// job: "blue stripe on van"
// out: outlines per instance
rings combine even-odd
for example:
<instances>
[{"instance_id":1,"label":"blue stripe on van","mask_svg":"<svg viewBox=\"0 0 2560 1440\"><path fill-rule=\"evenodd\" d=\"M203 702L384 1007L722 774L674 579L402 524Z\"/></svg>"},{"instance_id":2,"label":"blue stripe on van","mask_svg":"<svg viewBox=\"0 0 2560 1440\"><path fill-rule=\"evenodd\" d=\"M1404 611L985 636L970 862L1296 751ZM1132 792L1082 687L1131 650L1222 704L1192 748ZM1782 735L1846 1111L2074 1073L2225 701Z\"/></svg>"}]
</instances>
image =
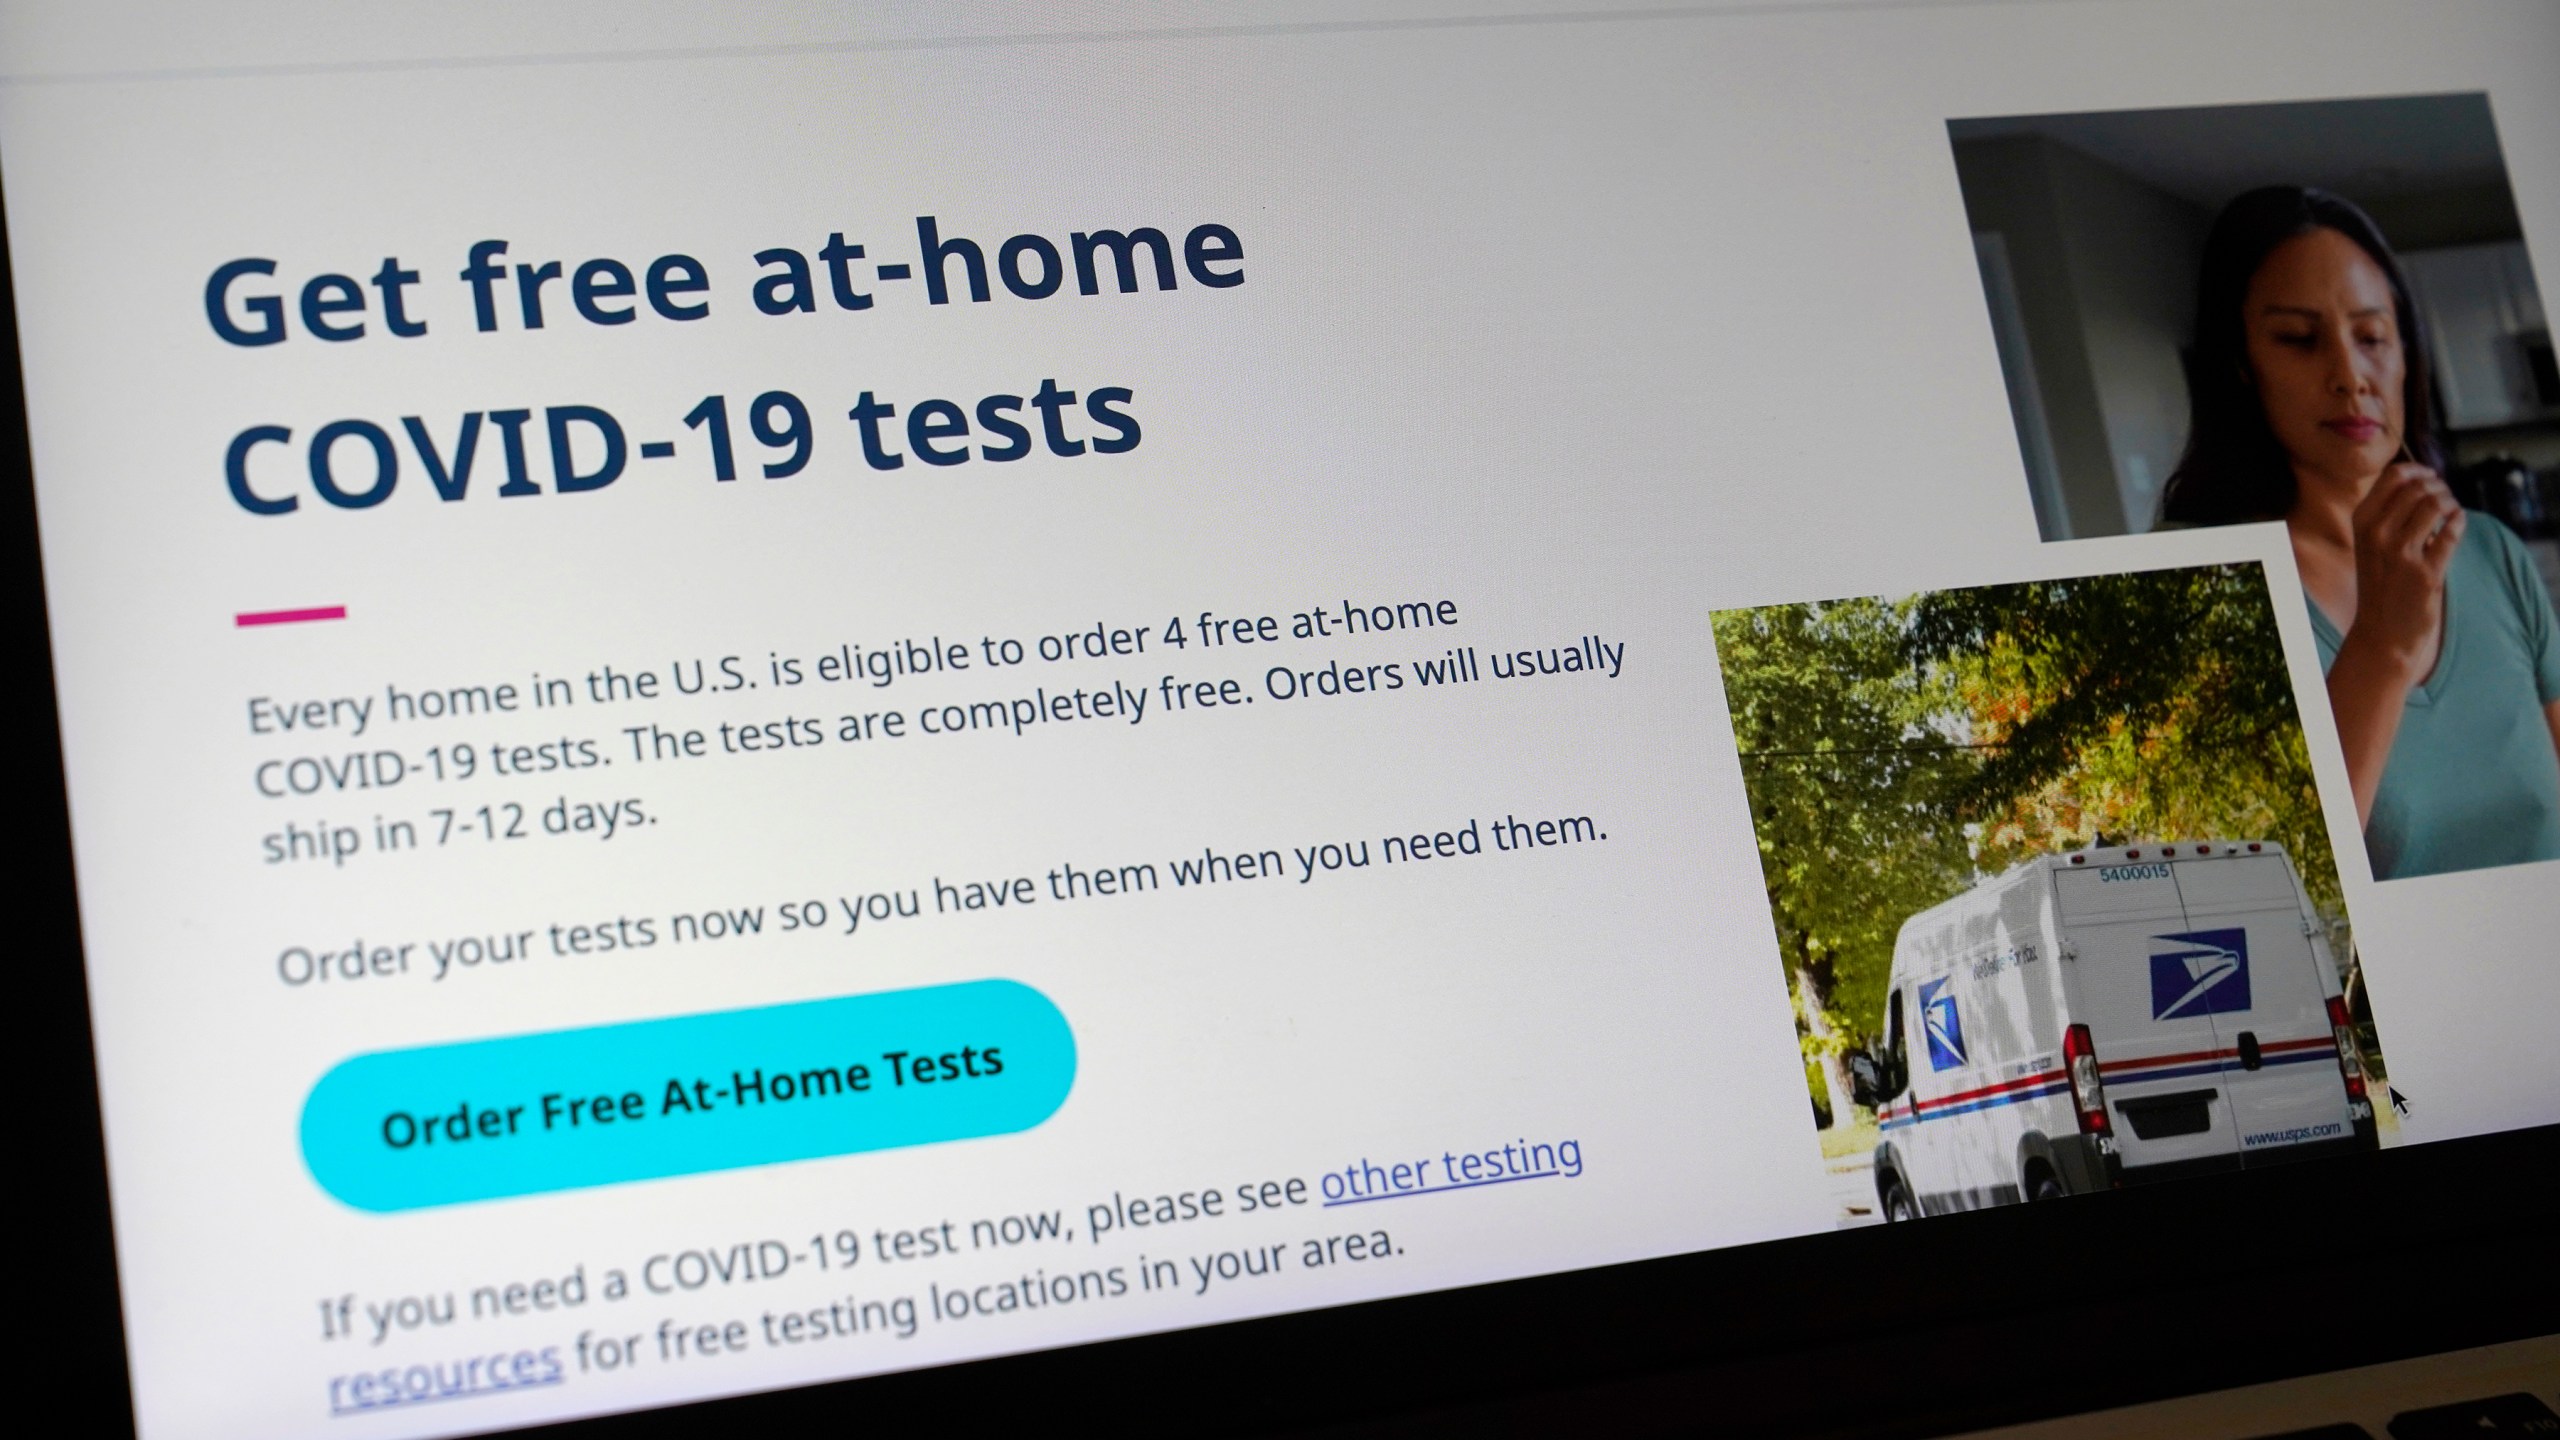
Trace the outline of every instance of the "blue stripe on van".
<instances>
[{"instance_id":1,"label":"blue stripe on van","mask_svg":"<svg viewBox=\"0 0 2560 1440\"><path fill-rule=\"evenodd\" d=\"M1906 1128L1921 1121L1975 1112L2069 1092L2068 1077L2058 1077L2045 1085L1951 1105L1934 1105L1924 1099L1916 1103L1929 1107L1920 1113L1879 1120L1878 1131ZM2236 1056L2227 1060L2111 1077L2105 1083L2110 1086L2134 1085L2151 1081L2184 1078L2246 1069ZM2323 1049L2264 1055L2261 1067L2336 1060L2334 1045Z\"/></svg>"},{"instance_id":2,"label":"blue stripe on van","mask_svg":"<svg viewBox=\"0 0 2560 1440\"><path fill-rule=\"evenodd\" d=\"M1879 1130L1905 1128L1920 1121L1974 1112L2068 1092L2069 1086L2066 1077L2037 1088L2007 1093L1965 1103L1930 1109L1926 1113L1879 1121Z\"/></svg>"}]
</instances>

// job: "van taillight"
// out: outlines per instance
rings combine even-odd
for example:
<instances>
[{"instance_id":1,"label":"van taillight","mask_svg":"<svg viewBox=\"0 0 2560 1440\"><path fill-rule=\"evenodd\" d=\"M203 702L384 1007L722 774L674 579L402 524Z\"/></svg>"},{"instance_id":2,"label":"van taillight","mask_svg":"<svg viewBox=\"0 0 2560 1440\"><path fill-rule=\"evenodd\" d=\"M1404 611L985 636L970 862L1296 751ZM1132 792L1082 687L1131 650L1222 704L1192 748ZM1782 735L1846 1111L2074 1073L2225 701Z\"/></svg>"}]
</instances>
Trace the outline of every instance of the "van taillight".
<instances>
[{"instance_id":1,"label":"van taillight","mask_svg":"<svg viewBox=\"0 0 2560 1440\"><path fill-rule=\"evenodd\" d=\"M2328 1014L2332 1024L2338 1059L2347 1094L2351 1102L2364 1102L2367 1098L2367 1087L2350 1015L2344 997L2332 995L2326 1002Z\"/></svg>"},{"instance_id":2,"label":"van taillight","mask_svg":"<svg viewBox=\"0 0 2560 1440\"><path fill-rule=\"evenodd\" d=\"M2086 1024L2073 1024L2067 1028L2063 1045L2063 1056L2080 1130L2085 1134L2103 1136L2111 1134L2111 1124L2106 1109L2098 1062L2089 1028Z\"/></svg>"}]
</instances>

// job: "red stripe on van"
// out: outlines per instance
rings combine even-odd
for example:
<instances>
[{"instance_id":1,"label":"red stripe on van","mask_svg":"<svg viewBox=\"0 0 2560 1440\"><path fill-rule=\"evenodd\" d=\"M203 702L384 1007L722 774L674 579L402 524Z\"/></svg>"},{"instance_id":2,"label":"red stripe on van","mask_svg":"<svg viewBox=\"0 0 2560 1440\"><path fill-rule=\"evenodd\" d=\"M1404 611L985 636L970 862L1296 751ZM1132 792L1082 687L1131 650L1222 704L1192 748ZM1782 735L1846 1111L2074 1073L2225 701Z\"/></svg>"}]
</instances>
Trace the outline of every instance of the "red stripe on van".
<instances>
[{"instance_id":1,"label":"red stripe on van","mask_svg":"<svg viewBox=\"0 0 2560 1440\"><path fill-rule=\"evenodd\" d=\"M2237 1057L2237 1048L2228 1049L2187 1052L2130 1060L2102 1061L2099 1066L2102 1075L2109 1075L2132 1069L2202 1062Z\"/></svg>"},{"instance_id":2,"label":"red stripe on van","mask_svg":"<svg viewBox=\"0 0 2560 1440\"><path fill-rule=\"evenodd\" d=\"M1912 1104L1917 1111L1964 1103L2008 1092L2049 1084L2063 1077L2059 1068L1997 1084L1935 1097L1914 1097Z\"/></svg>"},{"instance_id":3,"label":"red stripe on van","mask_svg":"<svg viewBox=\"0 0 2560 1440\"><path fill-rule=\"evenodd\" d=\"M2335 1048L2334 1036L2325 1035L2310 1038L2262 1043L2260 1047L2262 1053L2285 1052L2319 1048Z\"/></svg>"},{"instance_id":4,"label":"red stripe on van","mask_svg":"<svg viewBox=\"0 0 2560 1440\"><path fill-rule=\"evenodd\" d=\"M2101 1075L2111 1075L2134 1070L2239 1058L2238 1047L2180 1053L2142 1058L2100 1062ZM2262 1042L2259 1047L2261 1053L2286 1053L2326 1047L2334 1050L2334 1037L2325 1035L2281 1041Z\"/></svg>"},{"instance_id":5,"label":"red stripe on van","mask_svg":"<svg viewBox=\"0 0 2560 1440\"><path fill-rule=\"evenodd\" d=\"M1983 1087L1932 1097L1912 1097L1906 1107L1914 1116L1933 1110L1970 1103L1981 1099L2062 1081L2065 1072L2057 1068ZM2116 1075L2141 1070L2237 1059L2240 1052L2235 1048L2190 1052L2100 1063L2102 1075ZM2306 1038L2261 1043L2260 1053L2287 1053L2324 1047L2334 1050L2334 1039L2326 1035ZM1878 1114L1879 1122L1899 1118L1906 1108L1905 1102L1897 1102Z\"/></svg>"}]
</instances>

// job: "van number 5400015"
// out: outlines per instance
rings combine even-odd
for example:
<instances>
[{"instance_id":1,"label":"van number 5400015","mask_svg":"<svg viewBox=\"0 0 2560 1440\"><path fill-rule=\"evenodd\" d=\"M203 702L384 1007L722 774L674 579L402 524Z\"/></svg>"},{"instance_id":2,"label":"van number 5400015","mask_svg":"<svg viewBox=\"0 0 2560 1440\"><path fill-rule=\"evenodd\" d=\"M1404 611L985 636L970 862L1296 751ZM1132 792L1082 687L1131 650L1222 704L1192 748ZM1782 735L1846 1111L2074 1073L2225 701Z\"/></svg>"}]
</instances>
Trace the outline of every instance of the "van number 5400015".
<instances>
[{"instance_id":1,"label":"van number 5400015","mask_svg":"<svg viewBox=\"0 0 2560 1440\"><path fill-rule=\"evenodd\" d=\"M2099 873L2102 884L2169 878L2170 870L2166 864L2149 864L2127 865L2102 868Z\"/></svg>"}]
</instances>

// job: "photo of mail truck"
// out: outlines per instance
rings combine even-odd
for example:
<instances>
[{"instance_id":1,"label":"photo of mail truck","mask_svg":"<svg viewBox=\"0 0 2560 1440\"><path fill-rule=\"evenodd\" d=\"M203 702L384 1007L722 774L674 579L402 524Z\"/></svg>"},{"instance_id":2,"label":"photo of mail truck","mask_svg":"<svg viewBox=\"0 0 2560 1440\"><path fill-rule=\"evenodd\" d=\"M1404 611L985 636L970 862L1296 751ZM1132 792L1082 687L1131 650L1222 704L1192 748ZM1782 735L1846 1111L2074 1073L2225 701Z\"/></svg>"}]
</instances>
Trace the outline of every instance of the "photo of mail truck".
<instances>
[{"instance_id":1,"label":"photo of mail truck","mask_svg":"<svg viewBox=\"0 0 2560 1440\"><path fill-rule=\"evenodd\" d=\"M1896 940L1879 1044L1850 1064L1861 1103L1874 1107L1878 1129L1873 1170L1878 1206L1888 1221L2377 1147L2377 1127L2351 1023L2327 940L2282 845L2261 840L2090 848L2031 859L1905 921Z\"/></svg>"}]
</instances>

